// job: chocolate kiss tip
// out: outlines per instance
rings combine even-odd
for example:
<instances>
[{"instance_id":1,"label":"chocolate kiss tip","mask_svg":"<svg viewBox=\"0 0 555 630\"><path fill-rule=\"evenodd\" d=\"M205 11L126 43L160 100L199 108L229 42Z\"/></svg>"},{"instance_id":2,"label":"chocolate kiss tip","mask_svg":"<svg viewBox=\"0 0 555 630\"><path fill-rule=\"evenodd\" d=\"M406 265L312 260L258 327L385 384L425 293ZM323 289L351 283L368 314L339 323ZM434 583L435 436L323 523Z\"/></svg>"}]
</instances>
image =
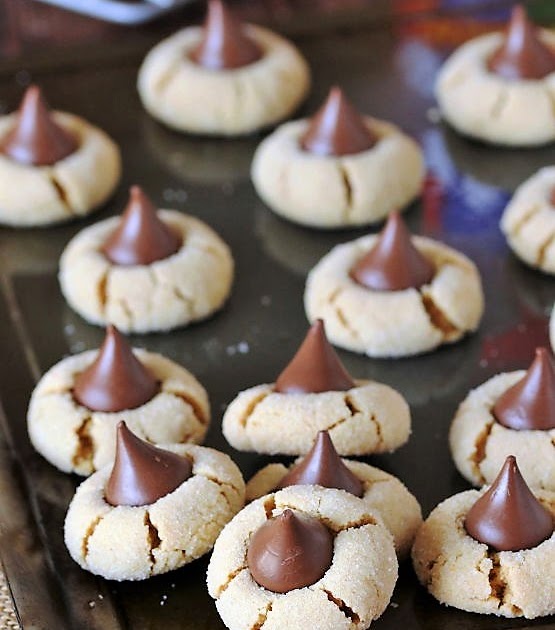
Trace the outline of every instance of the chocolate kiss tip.
<instances>
[{"instance_id":1,"label":"chocolate kiss tip","mask_svg":"<svg viewBox=\"0 0 555 630\"><path fill-rule=\"evenodd\" d=\"M488 69L494 73L508 80L533 80L542 79L555 71L555 50L546 45L540 38L534 25L528 18L525 8L521 5L517 5L513 9L504 42L493 54L488 61Z\"/></svg>"},{"instance_id":2,"label":"chocolate kiss tip","mask_svg":"<svg viewBox=\"0 0 555 630\"><path fill-rule=\"evenodd\" d=\"M297 465L290 470L280 482L278 489L294 485L317 485L329 488L342 489L356 496L361 497L364 491L363 483L352 473L339 456L327 431L320 431L311 449Z\"/></svg>"},{"instance_id":3,"label":"chocolate kiss tip","mask_svg":"<svg viewBox=\"0 0 555 630\"><path fill-rule=\"evenodd\" d=\"M547 431L555 428L555 370L548 351L544 348L538 348L533 362L522 379L503 393L495 404L492 411L497 422L506 427L515 430L540 430Z\"/></svg>"},{"instance_id":4,"label":"chocolate kiss tip","mask_svg":"<svg viewBox=\"0 0 555 630\"><path fill-rule=\"evenodd\" d=\"M342 364L335 351L327 339L323 321L319 318L309 329L304 340L291 361L277 378L274 389L281 393L319 393L329 391L346 391L356 386L355 384Z\"/></svg>"},{"instance_id":5,"label":"chocolate kiss tip","mask_svg":"<svg viewBox=\"0 0 555 630\"><path fill-rule=\"evenodd\" d=\"M78 403L93 411L110 412L118 412L139 407L153 398L159 392L159 386L154 377L135 356L130 346L123 335L115 327L110 325L107 329L105 338L96 358L90 366L75 377L73 396Z\"/></svg>"},{"instance_id":6,"label":"chocolate kiss tip","mask_svg":"<svg viewBox=\"0 0 555 630\"><path fill-rule=\"evenodd\" d=\"M208 4L208 10L203 32L202 40L190 55L193 61L206 68L213 70L231 69L243 67L257 61L262 55L260 48L244 33L242 24L236 19L225 4L220 0L210 0Z\"/></svg>"},{"instance_id":7,"label":"chocolate kiss tip","mask_svg":"<svg viewBox=\"0 0 555 630\"><path fill-rule=\"evenodd\" d=\"M378 141L377 136L371 132L361 116L352 105L339 87L334 86L330 91L326 101L310 120L306 131L300 141L301 146L305 151L322 156L338 156L355 154L372 148Z\"/></svg>"},{"instance_id":8,"label":"chocolate kiss tip","mask_svg":"<svg viewBox=\"0 0 555 630\"><path fill-rule=\"evenodd\" d=\"M359 284L369 289L379 291L398 291L413 288L419 288L428 283L433 279L435 272L434 266L414 245L409 232L404 222L398 213L392 213L389 217L375 244L369 252L357 261L350 271L351 278Z\"/></svg>"},{"instance_id":9,"label":"chocolate kiss tip","mask_svg":"<svg viewBox=\"0 0 555 630\"><path fill-rule=\"evenodd\" d=\"M158 217L156 209L150 200L139 186L132 186L128 203L118 226L107 239L102 249L105 256L114 264L123 266L142 265L147 265L170 256L180 248L181 242L177 235Z\"/></svg>"},{"instance_id":10,"label":"chocolate kiss tip","mask_svg":"<svg viewBox=\"0 0 555 630\"><path fill-rule=\"evenodd\" d=\"M479 542L486 544L498 551L517 551L532 548L549 538L553 532L553 517L531 492L521 474L514 456L508 456L499 474L490 487L468 511L465 522L465 527L469 535Z\"/></svg>"},{"instance_id":11,"label":"chocolate kiss tip","mask_svg":"<svg viewBox=\"0 0 555 630\"><path fill-rule=\"evenodd\" d=\"M117 426L117 440L115 461L112 471L105 488L105 498L108 503L115 506L122 505L132 506L149 505L172 492L192 475L192 465L189 459L156 447L140 439L129 430L124 421L120 421Z\"/></svg>"},{"instance_id":12,"label":"chocolate kiss tip","mask_svg":"<svg viewBox=\"0 0 555 630\"><path fill-rule=\"evenodd\" d=\"M15 161L26 165L41 166L52 165L73 153L77 148L77 141L71 134L54 121L39 87L33 84L26 91L19 108L14 126L0 142L0 151Z\"/></svg>"},{"instance_id":13,"label":"chocolate kiss tip","mask_svg":"<svg viewBox=\"0 0 555 630\"><path fill-rule=\"evenodd\" d=\"M281 514L266 521L251 537L247 555L247 562L252 576L256 582L268 590L279 593L283 593L313 584L321 579L331 564L333 556L333 537L329 530L317 519L313 517L297 515L291 509L286 509Z\"/></svg>"}]
</instances>

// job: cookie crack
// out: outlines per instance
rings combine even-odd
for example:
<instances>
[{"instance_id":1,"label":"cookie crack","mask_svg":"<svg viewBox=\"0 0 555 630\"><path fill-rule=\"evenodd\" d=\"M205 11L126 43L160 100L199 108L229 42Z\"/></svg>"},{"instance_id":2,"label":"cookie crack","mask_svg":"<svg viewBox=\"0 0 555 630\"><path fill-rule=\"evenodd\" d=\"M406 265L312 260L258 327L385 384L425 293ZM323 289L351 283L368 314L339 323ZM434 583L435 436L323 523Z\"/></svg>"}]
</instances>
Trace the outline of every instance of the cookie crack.
<instances>
[{"instance_id":1,"label":"cookie crack","mask_svg":"<svg viewBox=\"0 0 555 630\"><path fill-rule=\"evenodd\" d=\"M157 528L151 521L149 512L147 511L144 516L144 524L147 528L147 542L150 547L149 556L150 561L151 565L150 570L150 575L152 575L154 567L156 563L156 559L154 553L155 550L159 548L162 542Z\"/></svg>"},{"instance_id":2,"label":"cookie crack","mask_svg":"<svg viewBox=\"0 0 555 630\"><path fill-rule=\"evenodd\" d=\"M186 306L190 316L194 316L194 300L189 296L185 295L176 285L171 285L171 290L175 298Z\"/></svg>"},{"instance_id":3,"label":"cookie crack","mask_svg":"<svg viewBox=\"0 0 555 630\"><path fill-rule=\"evenodd\" d=\"M488 549L487 556L492 562L492 567L488 574L488 580L490 585L491 591L490 597L498 601L498 609L505 604L505 599L508 585L502 574L498 553Z\"/></svg>"},{"instance_id":4,"label":"cookie crack","mask_svg":"<svg viewBox=\"0 0 555 630\"><path fill-rule=\"evenodd\" d=\"M75 468L84 464L88 464L92 467L92 463L94 452L94 445L92 437L90 433L90 425L92 421L92 416L87 416L82 422L75 432L78 442L75 452L72 458L72 463Z\"/></svg>"},{"instance_id":5,"label":"cookie crack","mask_svg":"<svg viewBox=\"0 0 555 630\"><path fill-rule=\"evenodd\" d=\"M336 534L345 531L359 529L366 526L373 526L377 525L376 519L370 515L367 514L362 516L361 518L355 521L351 521L339 525L326 518L325 516L320 515L320 519L330 530ZM292 508L297 510L299 508Z\"/></svg>"},{"instance_id":6,"label":"cookie crack","mask_svg":"<svg viewBox=\"0 0 555 630\"><path fill-rule=\"evenodd\" d=\"M239 419L239 423L241 427L245 428L250 418L253 414L256 408L271 392L265 391L256 396L248 405L241 417Z\"/></svg>"},{"instance_id":7,"label":"cookie crack","mask_svg":"<svg viewBox=\"0 0 555 630\"><path fill-rule=\"evenodd\" d=\"M361 412L362 411L358 408L350 395L346 394L344 398L345 405L346 405L349 410L351 417L354 417L356 414Z\"/></svg>"},{"instance_id":8,"label":"cookie crack","mask_svg":"<svg viewBox=\"0 0 555 630\"><path fill-rule=\"evenodd\" d=\"M67 192L61 182L59 181L54 172L50 171L48 177L56 195L60 202L68 213L68 214L73 215L74 211L69 202Z\"/></svg>"},{"instance_id":9,"label":"cookie crack","mask_svg":"<svg viewBox=\"0 0 555 630\"><path fill-rule=\"evenodd\" d=\"M229 573L226 579L223 584L216 589L216 600L220 597L231 584L236 577L243 571L248 569L247 564L241 566Z\"/></svg>"},{"instance_id":10,"label":"cookie crack","mask_svg":"<svg viewBox=\"0 0 555 630\"><path fill-rule=\"evenodd\" d=\"M275 498L272 494L263 504L264 509L266 518L267 520L271 519L273 515L273 511L275 510L276 506Z\"/></svg>"},{"instance_id":11,"label":"cookie crack","mask_svg":"<svg viewBox=\"0 0 555 630\"><path fill-rule=\"evenodd\" d=\"M540 268L544 265L547 252L548 248L555 242L555 233L552 233L544 242L539 249L537 257L537 264Z\"/></svg>"},{"instance_id":12,"label":"cookie crack","mask_svg":"<svg viewBox=\"0 0 555 630\"><path fill-rule=\"evenodd\" d=\"M369 417L370 422L375 426L378 441L377 448L383 447L384 443L384 439L381 425L373 412Z\"/></svg>"},{"instance_id":13,"label":"cookie crack","mask_svg":"<svg viewBox=\"0 0 555 630\"><path fill-rule=\"evenodd\" d=\"M491 119L495 120L500 118L509 101L509 95L508 90L502 89L499 93L491 109L490 114Z\"/></svg>"},{"instance_id":14,"label":"cookie crack","mask_svg":"<svg viewBox=\"0 0 555 630\"><path fill-rule=\"evenodd\" d=\"M493 421L488 423L476 438L474 451L471 457L472 464L475 474L482 485L486 482L485 478L482 473L480 466L482 462L486 457L486 453L487 443L495 422Z\"/></svg>"},{"instance_id":15,"label":"cookie crack","mask_svg":"<svg viewBox=\"0 0 555 630\"><path fill-rule=\"evenodd\" d=\"M251 628L251 630L261 630L266 622L268 615L272 609L273 605L273 602L270 602L266 607L266 608L263 612L259 613L259 617L255 623Z\"/></svg>"},{"instance_id":16,"label":"cookie crack","mask_svg":"<svg viewBox=\"0 0 555 630\"><path fill-rule=\"evenodd\" d=\"M322 589L326 595L329 601L335 604L344 615L347 618L354 624L358 624L360 621L360 616L340 598L333 595L332 592L326 589Z\"/></svg>"},{"instance_id":17,"label":"cookie crack","mask_svg":"<svg viewBox=\"0 0 555 630\"><path fill-rule=\"evenodd\" d=\"M100 308L102 315L106 314L105 313L108 300L108 293L107 289L109 270L106 270L103 274L99 280L97 287L97 296Z\"/></svg>"},{"instance_id":18,"label":"cookie crack","mask_svg":"<svg viewBox=\"0 0 555 630\"><path fill-rule=\"evenodd\" d=\"M117 301L120 305L123 312L128 321L128 325L129 329L133 329L133 324L134 318L132 310L129 305L126 299L122 297L117 299Z\"/></svg>"},{"instance_id":19,"label":"cookie crack","mask_svg":"<svg viewBox=\"0 0 555 630\"><path fill-rule=\"evenodd\" d=\"M538 204L534 204L526 211L514 225L511 230L508 230L509 234L512 238L516 237L519 233L533 216L540 210L540 206Z\"/></svg>"},{"instance_id":20,"label":"cookie crack","mask_svg":"<svg viewBox=\"0 0 555 630\"><path fill-rule=\"evenodd\" d=\"M424 310L425 310L431 325L442 334L444 340L448 340L454 338L461 332L448 318L429 293L420 293L421 300Z\"/></svg>"},{"instance_id":21,"label":"cookie crack","mask_svg":"<svg viewBox=\"0 0 555 630\"><path fill-rule=\"evenodd\" d=\"M87 529L83 538L82 545L81 549L83 558L86 561L89 551L88 545L91 537L102 520L103 519L103 515L98 516L92 521Z\"/></svg>"},{"instance_id":22,"label":"cookie crack","mask_svg":"<svg viewBox=\"0 0 555 630\"><path fill-rule=\"evenodd\" d=\"M206 426L208 423L208 419L205 415L203 410L199 403L191 396L183 392L172 390L162 390L182 400L191 407L193 414L195 418L201 425Z\"/></svg>"},{"instance_id":23,"label":"cookie crack","mask_svg":"<svg viewBox=\"0 0 555 630\"><path fill-rule=\"evenodd\" d=\"M153 92L159 91L158 97L163 97L166 90L170 84L170 80L174 78L179 66L181 63L181 58L176 58L159 77L157 81L153 84Z\"/></svg>"},{"instance_id":24,"label":"cookie crack","mask_svg":"<svg viewBox=\"0 0 555 630\"><path fill-rule=\"evenodd\" d=\"M345 201L346 204L343 217L345 221L349 221L353 209L354 191L353 187L348 170L341 162L338 165L340 175L344 189Z\"/></svg>"}]
</instances>

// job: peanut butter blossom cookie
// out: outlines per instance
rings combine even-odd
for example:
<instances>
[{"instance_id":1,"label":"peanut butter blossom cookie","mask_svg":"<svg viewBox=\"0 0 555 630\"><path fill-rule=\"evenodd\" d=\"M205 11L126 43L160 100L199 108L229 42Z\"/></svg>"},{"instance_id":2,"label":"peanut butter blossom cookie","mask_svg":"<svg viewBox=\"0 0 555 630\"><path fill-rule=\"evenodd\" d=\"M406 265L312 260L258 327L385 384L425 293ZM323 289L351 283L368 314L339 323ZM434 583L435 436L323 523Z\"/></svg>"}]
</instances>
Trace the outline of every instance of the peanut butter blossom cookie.
<instances>
[{"instance_id":1,"label":"peanut butter blossom cookie","mask_svg":"<svg viewBox=\"0 0 555 630\"><path fill-rule=\"evenodd\" d=\"M555 113L552 100L553 87L555 83L555 35L550 31L536 29L529 21L523 6L518 5L514 8L506 34L494 33L481 36L466 43L451 56L440 71L436 86L436 94L442 114L451 125L464 134L496 144L514 146L531 146L544 144L555 140Z\"/></svg>"},{"instance_id":2,"label":"peanut butter blossom cookie","mask_svg":"<svg viewBox=\"0 0 555 630\"><path fill-rule=\"evenodd\" d=\"M202 442L210 422L210 408L206 391L190 372L172 361L158 354L131 348L123 336L113 327L109 327L103 344L99 351L89 351L63 359L42 377L32 394L27 417L29 436L35 449L61 471L87 475L113 461L117 423L123 418L135 434L155 444L166 443Z\"/></svg>"},{"instance_id":3,"label":"peanut butter blossom cookie","mask_svg":"<svg viewBox=\"0 0 555 630\"><path fill-rule=\"evenodd\" d=\"M18 227L44 226L86 215L104 203L113 192L120 178L121 168L119 150L113 141L102 131L81 118L68 113L50 112L38 86L32 86L27 89L18 112L0 118L0 224Z\"/></svg>"},{"instance_id":4,"label":"peanut butter blossom cookie","mask_svg":"<svg viewBox=\"0 0 555 630\"><path fill-rule=\"evenodd\" d=\"M530 486L555 491L555 373L552 361L546 348L536 349L536 356L528 370L499 374L472 391L461 404L452 423L449 438L452 455L458 469L464 477L477 486L492 482L506 457L511 454L517 456L523 476Z\"/></svg>"},{"instance_id":5,"label":"peanut butter blossom cookie","mask_svg":"<svg viewBox=\"0 0 555 630\"><path fill-rule=\"evenodd\" d=\"M380 234L368 236L337 246L321 259L308 276L304 299L306 312L310 322L320 318L324 320L330 341L337 346L374 357L397 357L413 355L431 350L442 344L454 342L478 327L484 308L480 277L476 267L466 256L439 242L428 238L411 236L399 215L393 212Z\"/></svg>"},{"instance_id":6,"label":"peanut butter blossom cookie","mask_svg":"<svg viewBox=\"0 0 555 630\"><path fill-rule=\"evenodd\" d=\"M269 464L256 473L247 484L247 501L251 501L276 490L295 485L313 485L344 490L362 499L373 513L377 513L393 536L398 557L402 558L408 555L417 530L422 522L420 505L415 498L397 478L365 463L340 459L327 431L320 431L310 451L301 459L289 468L280 463Z\"/></svg>"},{"instance_id":7,"label":"peanut butter blossom cookie","mask_svg":"<svg viewBox=\"0 0 555 630\"><path fill-rule=\"evenodd\" d=\"M225 625L231 630L250 630L263 627L276 630L318 627L323 630L364 629L383 613L390 600L397 577L397 563L391 535L363 501L343 491L319 487L293 486L259 499L242 510L224 529L216 542L207 573L208 590Z\"/></svg>"},{"instance_id":8,"label":"peanut butter blossom cookie","mask_svg":"<svg viewBox=\"0 0 555 630\"><path fill-rule=\"evenodd\" d=\"M256 386L241 392L230 404L223 417L222 430L229 443L236 449L261 453L297 455L306 453L310 450L319 431L327 430L337 452L343 455L359 455L392 451L403 445L408 439L410 432L410 412L407 404L400 394L388 386L372 381L352 379L327 340L323 322L318 319L309 330L305 339L292 360L278 377L275 383Z\"/></svg>"},{"instance_id":9,"label":"peanut butter blossom cookie","mask_svg":"<svg viewBox=\"0 0 555 630\"><path fill-rule=\"evenodd\" d=\"M529 265L536 267L547 273L555 274L555 166L543 168L518 188L503 214L501 222L501 227L513 252L522 260Z\"/></svg>"},{"instance_id":10,"label":"peanut butter blossom cookie","mask_svg":"<svg viewBox=\"0 0 555 630\"><path fill-rule=\"evenodd\" d=\"M296 48L284 38L264 28L250 24L240 24L221 0L209 0L206 22L203 27L187 27L157 45L147 56L139 72L138 88L143 104L152 116L174 129L192 133L232 136L249 133L275 123L291 115L304 99L309 88L310 75L307 63Z\"/></svg>"},{"instance_id":11,"label":"peanut butter blossom cookie","mask_svg":"<svg viewBox=\"0 0 555 630\"><path fill-rule=\"evenodd\" d=\"M140 580L176 569L207 553L212 547L223 526L240 510L244 502L244 483L240 472L228 456L213 449L191 445L169 445L161 449L141 440L120 421L118 427L115 463L97 472L80 485L69 507L65 522L65 542L72 558L84 569L112 580Z\"/></svg>"},{"instance_id":12,"label":"peanut butter blossom cookie","mask_svg":"<svg viewBox=\"0 0 555 630\"><path fill-rule=\"evenodd\" d=\"M59 278L62 291L70 306L86 320L97 325L113 324L125 332L165 331L206 318L222 307L230 292L233 278L233 261L229 248L213 230L200 220L173 210L156 210L139 186L131 187L129 203L122 217L110 218L84 229L69 242L61 257Z\"/></svg>"},{"instance_id":13,"label":"peanut butter blossom cookie","mask_svg":"<svg viewBox=\"0 0 555 630\"><path fill-rule=\"evenodd\" d=\"M509 456L499 474L490 487L480 492L472 490L455 495L444 501L435 508L418 532L412 552L414 567L419 579L439 602L467 611L509 617L525 617L530 619L555 613L555 538L553 525L555 516L555 492L537 490L534 497L521 475L514 457Z\"/></svg>"},{"instance_id":14,"label":"peanut butter blossom cookie","mask_svg":"<svg viewBox=\"0 0 555 630\"><path fill-rule=\"evenodd\" d=\"M382 219L395 210L406 206L419 195L424 177L424 161L420 150L416 143L392 124L369 117L362 117L352 106L338 87L334 87L320 110L309 120L301 120L284 124L262 142L256 152L252 168L252 179L257 192L270 208L291 221L314 227L336 228L372 223Z\"/></svg>"}]
</instances>

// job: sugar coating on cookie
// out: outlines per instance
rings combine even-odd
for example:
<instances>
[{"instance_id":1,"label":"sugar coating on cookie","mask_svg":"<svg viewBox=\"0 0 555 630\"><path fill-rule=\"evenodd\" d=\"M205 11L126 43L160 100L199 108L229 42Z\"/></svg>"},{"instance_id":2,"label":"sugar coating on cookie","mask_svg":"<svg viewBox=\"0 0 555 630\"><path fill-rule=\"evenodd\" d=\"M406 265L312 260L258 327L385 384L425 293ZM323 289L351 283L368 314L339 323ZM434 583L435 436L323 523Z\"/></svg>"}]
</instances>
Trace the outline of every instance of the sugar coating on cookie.
<instances>
[{"instance_id":1,"label":"sugar coating on cookie","mask_svg":"<svg viewBox=\"0 0 555 630\"><path fill-rule=\"evenodd\" d=\"M555 171L555 167L544 167L519 187L504 211L500 224L509 245L515 254L524 262L547 273L555 274Z\"/></svg>"},{"instance_id":2,"label":"sugar coating on cookie","mask_svg":"<svg viewBox=\"0 0 555 630\"><path fill-rule=\"evenodd\" d=\"M354 281L350 274L354 265L378 243L380 236L370 235L335 247L318 262L308 275L304 298L305 309L309 322L321 317L325 322L329 338L334 345L373 357L396 357L413 355L431 350L445 343L452 343L478 327L484 308L484 300L479 273L473 262L461 253L441 243L425 237L413 236L412 243L435 267L435 274L431 282L421 287L395 291L380 291L368 289Z\"/></svg>"},{"instance_id":3,"label":"sugar coating on cookie","mask_svg":"<svg viewBox=\"0 0 555 630\"><path fill-rule=\"evenodd\" d=\"M466 531L464 524L467 513L482 493L472 490L452 496L438 505L431 513L418 532L412 551L413 564L420 582L442 603L471 612L486 613L507 617L520 617L533 618L555 613L555 534L534 548L514 552L510 551L497 552L471 537ZM538 490L535 494L542 504L555 516L555 493Z\"/></svg>"},{"instance_id":4,"label":"sugar coating on cookie","mask_svg":"<svg viewBox=\"0 0 555 630\"><path fill-rule=\"evenodd\" d=\"M207 553L212 547L223 526L239 511L244 502L244 484L240 471L228 456L213 449L191 445L167 445L163 448L191 460L194 473L176 489L149 505L138 506L110 505L105 499L105 487L111 472L111 465L98 471L80 485L69 507L64 526L65 541L72 558L84 569L111 580L140 580L176 569Z\"/></svg>"},{"instance_id":5,"label":"sugar coating on cookie","mask_svg":"<svg viewBox=\"0 0 555 630\"><path fill-rule=\"evenodd\" d=\"M229 248L213 230L200 220L173 210L158 210L158 215L182 240L181 246L175 254L147 265L124 266L112 264L102 252L104 244L120 223L120 217L110 218L82 230L69 243L61 256L59 278L62 291L70 306L88 322L99 325L114 324L123 332L166 331L207 317L222 307L230 292L233 278L234 264Z\"/></svg>"},{"instance_id":6,"label":"sugar coating on cookie","mask_svg":"<svg viewBox=\"0 0 555 630\"><path fill-rule=\"evenodd\" d=\"M392 212L406 207L420 193L424 175L424 164L421 151L416 143L392 124L366 116L364 122L377 137L377 143L369 149L350 155L317 155L302 149L300 141L310 122L305 119L284 124L265 139L257 149L253 160L251 176L257 192L266 204L278 214L294 222L314 227L331 228L354 226L377 222Z\"/></svg>"},{"instance_id":7,"label":"sugar coating on cookie","mask_svg":"<svg viewBox=\"0 0 555 630\"><path fill-rule=\"evenodd\" d=\"M422 522L421 508L417 500L398 478L368 464L344 459L343 462L356 477L361 480L364 488L362 498L372 513L377 513L393 537L398 558L403 559L408 555L417 531ZM273 463L261 468L246 484L246 501L250 502L274 491L291 468L279 463ZM298 459L293 465L298 464Z\"/></svg>"},{"instance_id":8,"label":"sugar coating on cookie","mask_svg":"<svg viewBox=\"0 0 555 630\"><path fill-rule=\"evenodd\" d=\"M48 120L75 145L60 154L60 158L49 164L32 163L31 149L38 147L17 147L14 156L21 154L25 161L18 160L4 150L0 150L0 223L16 227L43 226L70 220L88 214L103 204L112 194L120 178L121 172L121 160L119 150L114 142L101 130L79 117L68 113L49 112L37 87L32 85L26 93L20 112L0 117L0 144L4 145L18 123L19 115L25 115L26 109L33 107L34 115L39 115ZM29 130L31 121L26 120L24 139L28 140L33 129ZM43 146L41 150L55 156L55 152ZM96 174L92 179L90 173Z\"/></svg>"},{"instance_id":9,"label":"sugar coating on cookie","mask_svg":"<svg viewBox=\"0 0 555 630\"><path fill-rule=\"evenodd\" d=\"M149 52L139 71L138 88L143 105L152 116L178 131L210 135L232 136L250 133L273 124L291 115L304 99L310 84L310 73L308 65L300 53L289 41L265 28L248 24L243 27L246 35L263 52L259 59L238 68L216 70L204 67L191 58L191 54L199 45L203 37L203 27L188 27L162 41Z\"/></svg>"},{"instance_id":10,"label":"sugar coating on cookie","mask_svg":"<svg viewBox=\"0 0 555 630\"><path fill-rule=\"evenodd\" d=\"M511 387L521 380L526 375L526 371L521 370L513 372L500 374L493 377L472 391L460 405L450 428L449 437L450 448L456 467L463 476L476 486L491 483L508 455L513 455L517 457L522 475L531 487L555 491L555 430L516 430L508 428L497 422L492 410L498 399Z\"/></svg>"},{"instance_id":11,"label":"sugar coating on cookie","mask_svg":"<svg viewBox=\"0 0 555 630\"><path fill-rule=\"evenodd\" d=\"M504 42L504 37L500 32L481 36L471 40L456 50L439 71L436 86L436 95L443 117L457 130L469 136L495 144L513 146L537 146L553 141L555 137L555 114L552 103L552 94L555 83L555 71L539 79L508 79L493 72L488 67L487 62ZM539 30L539 38L549 48L555 51L555 35L547 30Z\"/></svg>"},{"instance_id":12,"label":"sugar coating on cookie","mask_svg":"<svg viewBox=\"0 0 555 630\"><path fill-rule=\"evenodd\" d=\"M27 417L29 436L35 449L61 471L89 475L113 461L115 444L116 424L123 419L137 436L156 444L192 442L203 442L210 420L210 408L206 391L190 372L172 361L158 354L136 349L134 354L155 377L160 385L159 391L151 400L136 408L112 413L93 411L77 403L72 393L76 377L92 364L97 356L97 351L89 351L63 359L44 374L32 394Z\"/></svg>"},{"instance_id":13,"label":"sugar coating on cookie","mask_svg":"<svg viewBox=\"0 0 555 630\"><path fill-rule=\"evenodd\" d=\"M266 496L248 505L224 528L216 543L207 572L208 589L226 626L232 630L250 630L255 626L275 629L312 627L317 618L319 627L326 630L368 628L371 622L382 614L389 602L397 577L397 562L391 535L379 520L360 499L340 490L297 485ZM247 563L247 553L251 536L261 525L288 509L298 513L319 519L334 535L334 548L332 564L320 580L309 586L282 593L275 593L262 587L253 579Z\"/></svg>"},{"instance_id":14,"label":"sugar coating on cookie","mask_svg":"<svg viewBox=\"0 0 555 630\"><path fill-rule=\"evenodd\" d=\"M250 388L238 394L225 411L222 422L222 431L228 442L238 450L272 454L300 455L306 453L311 447L318 431L328 430L338 453L342 455L360 455L393 451L406 443L410 434L410 411L406 402L398 392L384 384L357 379L355 387L346 391L329 391L317 393L280 393L275 391L274 384L264 384Z\"/></svg>"}]
</instances>

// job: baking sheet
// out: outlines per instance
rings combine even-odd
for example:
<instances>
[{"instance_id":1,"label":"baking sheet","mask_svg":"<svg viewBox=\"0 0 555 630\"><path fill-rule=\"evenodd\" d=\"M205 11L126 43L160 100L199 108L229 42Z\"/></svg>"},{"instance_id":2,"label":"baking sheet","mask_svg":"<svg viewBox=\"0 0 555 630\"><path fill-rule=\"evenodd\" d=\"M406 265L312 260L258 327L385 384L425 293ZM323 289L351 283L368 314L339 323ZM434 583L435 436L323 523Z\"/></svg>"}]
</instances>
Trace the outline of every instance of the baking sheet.
<instances>
[{"instance_id":1,"label":"baking sheet","mask_svg":"<svg viewBox=\"0 0 555 630\"><path fill-rule=\"evenodd\" d=\"M89 575L71 561L63 544L62 526L66 508L79 479L59 473L32 451L26 434L25 411L35 379L62 356L99 346L104 332L83 322L64 302L55 277L58 257L68 239L84 226L122 210L128 185L139 183L162 207L173 207L198 216L214 227L232 247L238 270L233 294L227 308L208 321L165 335L133 336L132 343L163 353L192 370L209 391L214 419L205 444L228 451L248 478L270 458L232 451L220 433L221 412L241 388L272 381L295 351L307 328L301 300L307 271L333 246L367 231L314 232L290 224L273 215L257 197L249 180L250 159L261 136L226 141L181 137L157 124L142 110L134 86L142 52L110 64L107 56L78 68L74 64L48 69L35 76L55 107L76 112L107 130L123 148L124 179L116 196L104 210L85 221L46 230L0 230L0 252L2 268L0 394L0 554L24 628L135 629L223 629L205 586L206 558L173 573L140 583L116 584ZM401 478L421 502L425 515L443 498L469 487L453 467L447 447L447 432L453 413L469 389L500 371L523 367L531 360L535 346L547 343L547 315L555 297L553 280L523 266L509 252L497 224L513 189L540 166L555 162L553 147L530 151L509 151L487 147L462 139L439 123L432 96L433 78L447 51L461 39L490 27L507 13L498 8L475 20L442 12L372 24L362 18L341 29L300 33L295 38L313 68L314 89L301 115L317 108L330 84L339 82L361 110L397 122L422 143L430 170L423 198L405 214L412 230L442 240L471 256L480 267L486 295L486 312L479 332L460 343L421 357L393 361L368 359L344 352L339 353L353 377L378 379L399 389L411 404L414 431L409 443L394 454L365 459ZM404 564L390 607L373 626L377 629L480 630L555 626L554 618L534 621L497 619L443 608L418 585L409 563ZM11 76L0 74L0 95L10 109L16 105L22 88Z\"/></svg>"}]
</instances>

